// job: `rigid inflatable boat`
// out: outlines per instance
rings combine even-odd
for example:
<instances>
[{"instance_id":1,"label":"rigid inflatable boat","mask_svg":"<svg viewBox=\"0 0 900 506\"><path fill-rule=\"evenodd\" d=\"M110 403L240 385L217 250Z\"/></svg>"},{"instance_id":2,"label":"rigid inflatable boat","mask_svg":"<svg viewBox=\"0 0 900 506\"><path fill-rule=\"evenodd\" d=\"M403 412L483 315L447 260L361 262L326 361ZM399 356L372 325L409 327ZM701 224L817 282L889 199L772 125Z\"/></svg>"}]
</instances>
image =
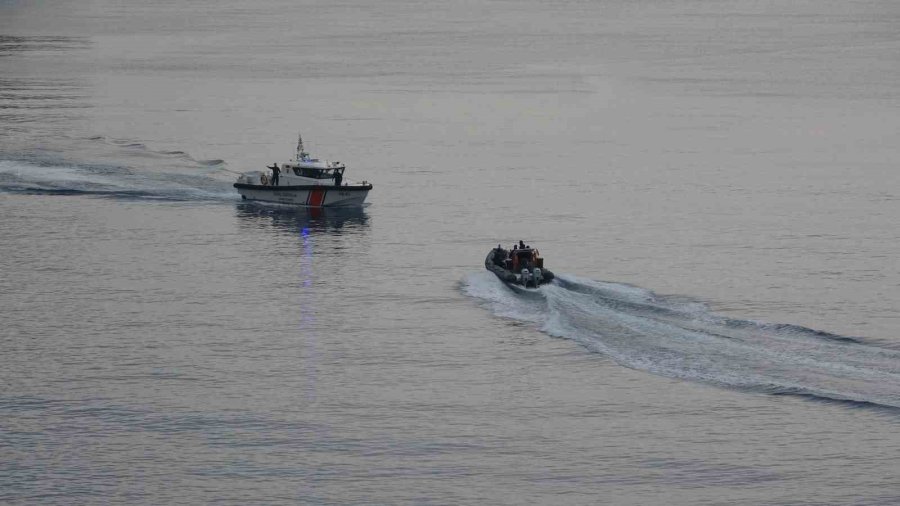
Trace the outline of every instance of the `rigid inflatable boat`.
<instances>
[{"instance_id":1,"label":"rigid inflatable boat","mask_svg":"<svg viewBox=\"0 0 900 506\"><path fill-rule=\"evenodd\" d=\"M524 245L520 242L523 247L514 246L512 250L506 250L499 246L490 251L485 260L485 267L503 281L508 284L526 288L536 288L541 285L551 282L554 278L554 274L543 266L543 260L538 250Z\"/></svg>"}]
</instances>

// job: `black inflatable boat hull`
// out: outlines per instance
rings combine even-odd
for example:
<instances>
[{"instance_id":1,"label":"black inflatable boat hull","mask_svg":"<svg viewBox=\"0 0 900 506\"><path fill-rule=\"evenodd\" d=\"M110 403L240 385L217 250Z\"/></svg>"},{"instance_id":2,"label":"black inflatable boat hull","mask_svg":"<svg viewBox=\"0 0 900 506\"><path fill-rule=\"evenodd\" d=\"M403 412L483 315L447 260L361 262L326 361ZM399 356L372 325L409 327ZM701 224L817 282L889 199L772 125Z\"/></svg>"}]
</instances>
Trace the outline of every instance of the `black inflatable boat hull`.
<instances>
[{"instance_id":1,"label":"black inflatable boat hull","mask_svg":"<svg viewBox=\"0 0 900 506\"><path fill-rule=\"evenodd\" d=\"M525 287L520 281L518 276L513 272L495 264L494 261L495 250L491 250L486 257L485 264L486 269L492 272L502 281L508 284L518 287ZM541 285L549 283L554 279L554 274L549 270L541 268L542 278L540 283ZM525 288L536 288L533 286L528 286Z\"/></svg>"}]
</instances>

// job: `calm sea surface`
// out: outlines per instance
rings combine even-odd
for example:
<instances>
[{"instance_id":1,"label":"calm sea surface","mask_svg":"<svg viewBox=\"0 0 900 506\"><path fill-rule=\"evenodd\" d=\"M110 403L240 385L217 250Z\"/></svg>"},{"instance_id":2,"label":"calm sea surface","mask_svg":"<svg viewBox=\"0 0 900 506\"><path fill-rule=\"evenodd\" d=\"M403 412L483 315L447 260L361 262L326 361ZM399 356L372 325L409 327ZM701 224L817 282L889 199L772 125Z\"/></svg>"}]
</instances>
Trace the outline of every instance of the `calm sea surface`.
<instances>
[{"instance_id":1,"label":"calm sea surface","mask_svg":"<svg viewBox=\"0 0 900 506\"><path fill-rule=\"evenodd\" d=\"M7 504L811 504L900 504L900 87L900 4L892 0L742 1L302 1L0 1L0 502ZM360 210L316 212L242 202L231 186L236 174L291 157L298 131L313 154L347 163L349 178L374 182L368 205ZM516 295L482 268L487 249L522 239L539 248L559 280L533 294Z\"/></svg>"}]
</instances>

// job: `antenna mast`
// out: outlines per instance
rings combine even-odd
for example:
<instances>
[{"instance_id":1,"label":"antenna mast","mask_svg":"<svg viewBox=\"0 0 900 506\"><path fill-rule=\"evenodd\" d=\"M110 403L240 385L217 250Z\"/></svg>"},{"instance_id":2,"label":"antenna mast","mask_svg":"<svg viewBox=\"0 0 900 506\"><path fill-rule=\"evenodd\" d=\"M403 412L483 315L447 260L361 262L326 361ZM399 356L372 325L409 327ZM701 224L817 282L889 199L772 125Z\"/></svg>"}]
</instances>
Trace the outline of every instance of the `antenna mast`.
<instances>
[{"instance_id":1,"label":"antenna mast","mask_svg":"<svg viewBox=\"0 0 900 506\"><path fill-rule=\"evenodd\" d=\"M308 154L304 150L302 138L302 134L298 133L298 142L296 150L297 151L296 156L296 160L299 161L304 160Z\"/></svg>"}]
</instances>

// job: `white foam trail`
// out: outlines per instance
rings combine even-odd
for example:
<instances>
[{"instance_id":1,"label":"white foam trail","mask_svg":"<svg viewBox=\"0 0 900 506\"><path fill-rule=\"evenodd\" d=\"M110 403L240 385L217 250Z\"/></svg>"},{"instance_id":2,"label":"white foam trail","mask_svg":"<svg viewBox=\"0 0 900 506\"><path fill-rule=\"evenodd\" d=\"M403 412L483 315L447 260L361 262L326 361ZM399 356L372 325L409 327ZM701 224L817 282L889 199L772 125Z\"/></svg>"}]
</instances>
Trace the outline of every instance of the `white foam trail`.
<instances>
[{"instance_id":1,"label":"white foam trail","mask_svg":"<svg viewBox=\"0 0 900 506\"><path fill-rule=\"evenodd\" d=\"M484 300L498 316L535 323L542 322L547 316L541 304L536 304L534 300L529 301L522 298L500 281L496 276L489 272L485 271L476 273L467 277L463 285L464 291L469 295Z\"/></svg>"},{"instance_id":2,"label":"white foam trail","mask_svg":"<svg viewBox=\"0 0 900 506\"><path fill-rule=\"evenodd\" d=\"M111 178L101 175L88 173L73 166L46 166L25 162L6 160L0 160L0 173L8 174L14 176L20 181L64 185L65 183L90 184L108 186L116 186L115 181Z\"/></svg>"},{"instance_id":3,"label":"white foam trail","mask_svg":"<svg viewBox=\"0 0 900 506\"><path fill-rule=\"evenodd\" d=\"M240 197L231 189L230 184L211 179L207 176L157 173L148 174L134 173L126 169L117 167L95 167L79 165L41 164L10 160L0 160L0 189L42 192L67 192L105 195L113 197L135 198L155 200L236 200Z\"/></svg>"},{"instance_id":4,"label":"white foam trail","mask_svg":"<svg viewBox=\"0 0 900 506\"><path fill-rule=\"evenodd\" d=\"M605 354L625 366L665 376L736 388L900 408L900 352L853 341L849 338L789 325L779 325L727 318L711 313L705 305L682 298L662 296L636 286L591 280L569 275L560 275L554 283L538 289L539 297L523 296L508 288L489 272L468 276L462 285L466 293L483 300L497 315L535 323L536 328L550 335L577 341L590 350Z\"/></svg>"}]
</instances>

